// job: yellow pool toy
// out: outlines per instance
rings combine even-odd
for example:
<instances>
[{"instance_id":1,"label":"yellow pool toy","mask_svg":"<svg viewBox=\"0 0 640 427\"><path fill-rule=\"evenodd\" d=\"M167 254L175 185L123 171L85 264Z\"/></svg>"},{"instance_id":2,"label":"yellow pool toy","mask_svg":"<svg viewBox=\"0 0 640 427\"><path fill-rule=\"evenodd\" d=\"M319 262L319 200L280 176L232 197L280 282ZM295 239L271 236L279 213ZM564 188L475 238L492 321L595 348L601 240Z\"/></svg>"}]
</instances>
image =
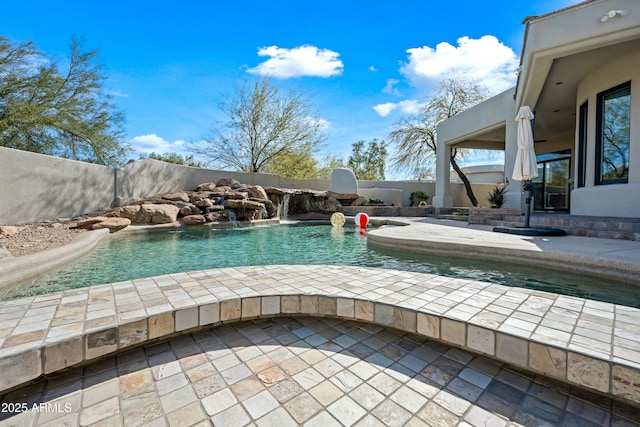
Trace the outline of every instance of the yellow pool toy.
<instances>
[{"instance_id":1,"label":"yellow pool toy","mask_svg":"<svg viewBox=\"0 0 640 427\"><path fill-rule=\"evenodd\" d=\"M331 225L335 227L341 227L345 224L346 220L345 216L341 213L340 212L336 212L331 215L330 220Z\"/></svg>"}]
</instances>

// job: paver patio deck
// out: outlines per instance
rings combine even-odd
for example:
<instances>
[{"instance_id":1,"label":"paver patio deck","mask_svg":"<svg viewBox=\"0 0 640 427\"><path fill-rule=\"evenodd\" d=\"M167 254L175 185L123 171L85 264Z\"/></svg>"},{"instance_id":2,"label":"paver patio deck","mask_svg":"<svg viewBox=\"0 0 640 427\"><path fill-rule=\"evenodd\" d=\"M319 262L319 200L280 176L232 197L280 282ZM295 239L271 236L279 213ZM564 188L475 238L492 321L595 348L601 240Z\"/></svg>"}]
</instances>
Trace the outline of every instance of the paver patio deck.
<instances>
[{"instance_id":1,"label":"paver patio deck","mask_svg":"<svg viewBox=\"0 0 640 427\"><path fill-rule=\"evenodd\" d=\"M199 421L242 420L262 426L292 418L297 423L339 421L345 425L373 421L389 424L401 420L412 423L451 420L451 425L471 425L545 422L552 426L559 418L566 425L586 425L586 419L598 425L633 425L640 422L637 410L640 400L640 310L627 307L535 291L417 273L355 267L317 266L272 266L221 269L177 274L105 285L0 303L0 390L6 390L1 403L70 403L71 411L57 414L87 425L108 420L100 414L110 414L115 425L129 424L123 388L130 372L121 371L120 360L140 359L135 381L145 384L145 398L159 400L156 422L173 425L173 420L187 425L188 415L207 414ZM182 359L192 356L211 365L222 381L216 399L198 395ZM345 389L336 401L322 400L310 391L322 383L339 388L345 384L334 376L344 371L343 376L360 379L361 395L371 399L379 393L389 397L366 405ZM300 357L311 350L343 366L335 373L288 371L285 354ZM414 400L368 388L376 371L398 381L394 374L407 376L400 389ZM296 402L282 401L269 390L287 379L304 390ZM287 377L270 384L248 362L260 357ZM0 413L10 425L39 425L48 417L31 410L16 416ZM245 337L240 344L222 339L222 355L210 354L206 338L226 332ZM374 337L386 342L365 356L352 347ZM455 410L434 398L443 393L466 408ZM395 360L381 350L390 345L406 352ZM259 347L264 343L247 338L255 333L275 346L268 351ZM86 378L106 370L111 377L94 383ZM639 250L638 242L624 242L623 252ZM239 396L233 386L243 380L249 384ZM493 375L469 364L493 365ZM293 332L302 327L314 332L302 338ZM275 328L282 333L265 338L264 328ZM170 360L152 358L163 347ZM423 391L407 384L412 380L428 385ZM58 373L68 366L84 363L86 367ZM112 397L102 401L94 386ZM19 388L42 375L48 375L35 384ZM277 337L286 333L294 341L284 342ZM310 369L317 370L316 363L303 359ZM559 252L550 245L539 252ZM161 365L166 377L152 371ZM184 355L181 342L194 354ZM563 254L572 256L564 240ZM221 324L253 319L253 323ZM459 370L447 371L454 361ZM146 406L143 399L129 404ZM577 250L583 262L585 249ZM253 387L263 391L252 395Z\"/></svg>"},{"instance_id":2,"label":"paver patio deck","mask_svg":"<svg viewBox=\"0 0 640 427\"><path fill-rule=\"evenodd\" d=\"M28 410L13 416L6 412L0 414L0 424L12 426L110 426L133 425L164 426L190 425L243 426L403 426L506 426L511 425L562 426L632 426L640 422L640 410L543 377L530 374L495 361L412 334L408 334L374 325L336 319L303 317L246 321L188 334L160 343L144 347L48 378L4 396L2 403L25 404Z\"/></svg>"}]
</instances>

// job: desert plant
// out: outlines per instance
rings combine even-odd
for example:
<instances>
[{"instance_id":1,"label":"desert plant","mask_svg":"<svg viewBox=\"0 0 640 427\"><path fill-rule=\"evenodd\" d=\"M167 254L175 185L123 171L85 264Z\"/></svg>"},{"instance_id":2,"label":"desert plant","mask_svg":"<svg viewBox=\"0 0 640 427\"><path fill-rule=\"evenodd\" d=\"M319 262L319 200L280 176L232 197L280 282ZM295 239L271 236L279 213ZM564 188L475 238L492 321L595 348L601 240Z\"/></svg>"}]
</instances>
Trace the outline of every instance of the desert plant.
<instances>
[{"instance_id":1,"label":"desert plant","mask_svg":"<svg viewBox=\"0 0 640 427\"><path fill-rule=\"evenodd\" d=\"M507 186L495 186L489 193L487 199L490 204L490 208L501 208L504 204L506 200Z\"/></svg>"},{"instance_id":2,"label":"desert plant","mask_svg":"<svg viewBox=\"0 0 640 427\"><path fill-rule=\"evenodd\" d=\"M422 191L413 191L410 195L410 206L419 206L421 201L425 201L423 202L428 203L429 195Z\"/></svg>"}]
</instances>

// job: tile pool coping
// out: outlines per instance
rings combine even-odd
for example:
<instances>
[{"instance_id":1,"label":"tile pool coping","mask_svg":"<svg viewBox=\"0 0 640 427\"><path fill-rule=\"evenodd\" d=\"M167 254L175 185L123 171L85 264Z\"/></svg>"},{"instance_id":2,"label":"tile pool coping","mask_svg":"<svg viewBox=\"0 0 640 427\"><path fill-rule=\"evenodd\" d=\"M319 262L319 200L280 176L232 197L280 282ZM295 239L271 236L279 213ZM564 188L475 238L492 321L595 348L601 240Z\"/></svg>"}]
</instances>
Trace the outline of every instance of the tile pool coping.
<instances>
[{"instance_id":1,"label":"tile pool coping","mask_svg":"<svg viewBox=\"0 0 640 427\"><path fill-rule=\"evenodd\" d=\"M575 385L640 406L640 332L636 330L640 319L640 310L623 306L542 292L428 274L360 267L279 265L272 266L225 268L167 275L91 287L9 301L0 302L0 391L5 392L47 375L158 340L229 322L280 316L315 316L358 320L417 334Z\"/></svg>"},{"instance_id":2,"label":"tile pool coping","mask_svg":"<svg viewBox=\"0 0 640 427\"><path fill-rule=\"evenodd\" d=\"M638 405L640 401L640 333L637 329L640 310L617 305L529 290L426 274L360 267L279 265L275 266L227 268L166 275L8 301L0 304L0 323L3 333L0 343L0 391L4 392L49 374L144 344L203 328L236 321L279 316L323 316L362 321L421 335L525 369Z\"/></svg>"}]
</instances>

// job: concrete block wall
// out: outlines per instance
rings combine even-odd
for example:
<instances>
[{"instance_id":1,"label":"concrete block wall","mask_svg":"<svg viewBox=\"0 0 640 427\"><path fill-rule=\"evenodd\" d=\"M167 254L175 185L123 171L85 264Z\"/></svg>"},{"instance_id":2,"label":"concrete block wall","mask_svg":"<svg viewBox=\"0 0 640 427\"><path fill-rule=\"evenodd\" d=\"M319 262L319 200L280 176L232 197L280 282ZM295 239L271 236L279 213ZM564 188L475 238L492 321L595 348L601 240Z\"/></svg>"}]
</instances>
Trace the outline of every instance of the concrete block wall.
<instances>
[{"instance_id":1,"label":"concrete block wall","mask_svg":"<svg viewBox=\"0 0 640 427\"><path fill-rule=\"evenodd\" d=\"M0 224L19 224L73 216L106 208L111 206L116 196L115 183L116 169L108 167L0 147Z\"/></svg>"},{"instance_id":2,"label":"concrete block wall","mask_svg":"<svg viewBox=\"0 0 640 427\"><path fill-rule=\"evenodd\" d=\"M143 159L132 161L122 168L115 168L0 147L0 225L19 224L67 218L119 206L156 194L194 188L198 184L217 180L221 178L234 178L243 183L284 188L328 191L330 180L291 179L272 174L253 174L188 167L149 159ZM402 191L402 204L408 206L411 192L419 190L433 196L435 189L434 183L415 181L359 181L359 188L368 189L374 188L397 189Z\"/></svg>"}]
</instances>

